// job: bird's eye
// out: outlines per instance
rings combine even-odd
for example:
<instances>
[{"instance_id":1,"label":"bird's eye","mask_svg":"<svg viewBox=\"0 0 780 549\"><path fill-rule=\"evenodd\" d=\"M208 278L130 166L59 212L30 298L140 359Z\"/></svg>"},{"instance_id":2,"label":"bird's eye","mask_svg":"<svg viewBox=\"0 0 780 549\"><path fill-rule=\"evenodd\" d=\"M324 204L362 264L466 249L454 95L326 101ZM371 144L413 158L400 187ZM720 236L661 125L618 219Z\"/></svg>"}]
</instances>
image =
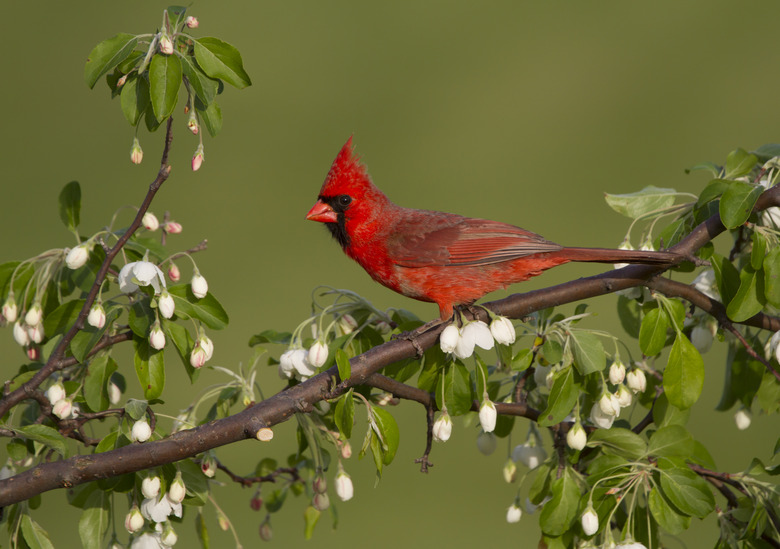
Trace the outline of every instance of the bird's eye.
<instances>
[{"instance_id":1,"label":"bird's eye","mask_svg":"<svg viewBox=\"0 0 780 549\"><path fill-rule=\"evenodd\" d=\"M349 205L352 201L352 197L348 195L341 195L336 199L338 199L338 203L340 206L345 207Z\"/></svg>"}]
</instances>

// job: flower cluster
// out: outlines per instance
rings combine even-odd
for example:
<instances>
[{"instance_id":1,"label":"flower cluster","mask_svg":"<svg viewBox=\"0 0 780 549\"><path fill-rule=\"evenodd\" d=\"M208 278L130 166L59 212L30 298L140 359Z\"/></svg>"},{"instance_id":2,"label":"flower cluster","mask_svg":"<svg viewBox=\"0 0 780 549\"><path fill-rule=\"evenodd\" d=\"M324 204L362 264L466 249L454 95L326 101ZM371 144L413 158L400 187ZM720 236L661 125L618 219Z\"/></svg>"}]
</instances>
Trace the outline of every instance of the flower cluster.
<instances>
[{"instance_id":1,"label":"flower cluster","mask_svg":"<svg viewBox=\"0 0 780 549\"><path fill-rule=\"evenodd\" d=\"M511 322L507 317L496 316L489 326L483 321L473 321L465 323L460 329L452 323L444 329L440 336L440 345L443 352L454 354L457 358L464 359L470 357L473 353L476 346L486 350L492 349L495 342L504 345L510 345L515 342L516 332Z\"/></svg>"}]
</instances>

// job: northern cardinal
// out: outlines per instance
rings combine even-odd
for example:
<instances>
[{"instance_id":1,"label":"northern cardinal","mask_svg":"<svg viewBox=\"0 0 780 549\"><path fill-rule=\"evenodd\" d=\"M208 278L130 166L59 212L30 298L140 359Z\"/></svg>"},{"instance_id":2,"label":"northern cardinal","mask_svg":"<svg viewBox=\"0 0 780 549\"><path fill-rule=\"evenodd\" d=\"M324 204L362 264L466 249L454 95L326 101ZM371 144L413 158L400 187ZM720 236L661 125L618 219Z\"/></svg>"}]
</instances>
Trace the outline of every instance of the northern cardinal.
<instances>
[{"instance_id":1,"label":"northern cardinal","mask_svg":"<svg viewBox=\"0 0 780 549\"><path fill-rule=\"evenodd\" d=\"M307 214L306 219L324 223L347 255L359 263L374 280L405 296L439 305L440 319L446 321L453 316L455 305L470 305L488 293L540 274L545 270L571 261L608 263L633 263L667 265L679 262L681 257L676 253L611 249L564 247L514 225L441 212L406 208L394 204L372 182L364 167L353 154L351 136L335 159L322 186L317 201Z\"/></svg>"}]
</instances>

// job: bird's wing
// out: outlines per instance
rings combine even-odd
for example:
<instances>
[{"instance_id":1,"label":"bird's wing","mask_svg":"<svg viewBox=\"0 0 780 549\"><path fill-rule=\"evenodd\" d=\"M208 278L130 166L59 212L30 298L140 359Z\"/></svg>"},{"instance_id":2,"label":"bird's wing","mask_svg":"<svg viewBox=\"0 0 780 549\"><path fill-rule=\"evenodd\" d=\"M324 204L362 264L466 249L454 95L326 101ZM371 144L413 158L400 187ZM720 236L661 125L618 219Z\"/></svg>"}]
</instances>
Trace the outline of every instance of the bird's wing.
<instances>
[{"instance_id":1,"label":"bird's wing","mask_svg":"<svg viewBox=\"0 0 780 549\"><path fill-rule=\"evenodd\" d=\"M416 211L417 215L411 216L399 223L388 240L388 254L396 265L404 267L449 266L477 266L493 264L541 253L559 251L562 247L536 234L508 224L486 220L469 218L436 212Z\"/></svg>"}]
</instances>

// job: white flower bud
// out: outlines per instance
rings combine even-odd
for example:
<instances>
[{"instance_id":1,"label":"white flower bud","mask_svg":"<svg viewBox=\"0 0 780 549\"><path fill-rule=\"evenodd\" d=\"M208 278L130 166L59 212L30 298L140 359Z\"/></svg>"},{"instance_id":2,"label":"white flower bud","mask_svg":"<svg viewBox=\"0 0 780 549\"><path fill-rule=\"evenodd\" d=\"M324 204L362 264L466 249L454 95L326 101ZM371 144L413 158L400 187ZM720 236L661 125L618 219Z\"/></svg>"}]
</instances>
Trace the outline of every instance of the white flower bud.
<instances>
[{"instance_id":1,"label":"white flower bud","mask_svg":"<svg viewBox=\"0 0 780 549\"><path fill-rule=\"evenodd\" d=\"M273 531L269 522L267 520L261 524L259 530L259 535L262 541L271 541L273 538Z\"/></svg>"},{"instance_id":2,"label":"white flower bud","mask_svg":"<svg viewBox=\"0 0 780 549\"><path fill-rule=\"evenodd\" d=\"M627 374L626 379L626 383L631 390L635 393L641 393L646 390L647 384L646 378L644 372L640 369L636 368Z\"/></svg>"},{"instance_id":3,"label":"white flower bud","mask_svg":"<svg viewBox=\"0 0 780 549\"><path fill-rule=\"evenodd\" d=\"M181 224L177 222L173 221L169 221L164 224L163 228L166 232L170 234L180 234L183 229Z\"/></svg>"},{"instance_id":4,"label":"white flower bud","mask_svg":"<svg viewBox=\"0 0 780 549\"><path fill-rule=\"evenodd\" d=\"M177 472L176 476L169 488L167 496L169 500L173 503L181 503L184 499L186 495L186 487L182 479L180 472Z\"/></svg>"},{"instance_id":5,"label":"white flower bud","mask_svg":"<svg viewBox=\"0 0 780 549\"><path fill-rule=\"evenodd\" d=\"M587 445L587 434L580 422L578 420L569 430L567 434L566 439L568 446L574 450L581 451Z\"/></svg>"},{"instance_id":6,"label":"white flower bud","mask_svg":"<svg viewBox=\"0 0 780 549\"><path fill-rule=\"evenodd\" d=\"M159 322L155 321L150 331L149 338L149 344L153 349L160 350L164 348L166 343L166 338L164 333L160 326Z\"/></svg>"},{"instance_id":7,"label":"white flower bud","mask_svg":"<svg viewBox=\"0 0 780 549\"><path fill-rule=\"evenodd\" d=\"M769 355L773 355L775 359L780 363L780 331L776 331L768 341ZM767 356L768 359L771 359L770 356Z\"/></svg>"},{"instance_id":8,"label":"white flower bud","mask_svg":"<svg viewBox=\"0 0 780 549\"><path fill-rule=\"evenodd\" d=\"M609 371L609 379L611 384L617 385L621 384L624 380L626 373L626 369L624 364L617 358L611 365Z\"/></svg>"},{"instance_id":9,"label":"white flower bud","mask_svg":"<svg viewBox=\"0 0 780 549\"><path fill-rule=\"evenodd\" d=\"M139 509L137 505L133 505L133 506L128 513L125 518L125 522L124 523L125 527L130 534L135 533L139 531L143 528L144 524L144 518L141 514Z\"/></svg>"},{"instance_id":10,"label":"white flower bud","mask_svg":"<svg viewBox=\"0 0 780 549\"><path fill-rule=\"evenodd\" d=\"M318 340L311 347L308 352L308 361L313 367L318 368L324 365L328 357L328 348L326 344Z\"/></svg>"},{"instance_id":11,"label":"white flower bud","mask_svg":"<svg viewBox=\"0 0 780 549\"><path fill-rule=\"evenodd\" d=\"M148 422L144 419L134 422L131 431L131 440L139 442L146 442L151 438L152 432L151 428Z\"/></svg>"},{"instance_id":12,"label":"white flower bud","mask_svg":"<svg viewBox=\"0 0 780 549\"><path fill-rule=\"evenodd\" d=\"M14 322L17 320L18 308L12 293L11 293L5 302L2 307L2 315L7 322Z\"/></svg>"},{"instance_id":13,"label":"white flower bud","mask_svg":"<svg viewBox=\"0 0 780 549\"><path fill-rule=\"evenodd\" d=\"M330 504L329 499L327 493L318 493L313 496L312 502L312 506L319 511L323 511L329 508Z\"/></svg>"},{"instance_id":14,"label":"white flower bud","mask_svg":"<svg viewBox=\"0 0 780 549\"><path fill-rule=\"evenodd\" d=\"M445 407L434 423L432 432L434 441L441 442L446 442L450 437L452 432L453 424L449 415Z\"/></svg>"},{"instance_id":15,"label":"white flower bud","mask_svg":"<svg viewBox=\"0 0 780 549\"><path fill-rule=\"evenodd\" d=\"M49 401L53 405L65 398L67 395L63 385L59 382L52 384L46 391L46 396Z\"/></svg>"},{"instance_id":16,"label":"white flower bud","mask_svg":"<svg viewBox=\"0 0 780 549\"><path fill-rule=\"evenodd\" d=\"M168 276L171 281L175 283L180 281L181 277L181 273L180 270L176 264L171 263L168 270Z\"/></svg>"},{"instance_id":17,"label":"white flower bud","mask_svg":"<svg viewBox=\"0 0 780 549\"><path fill-rule=\"evenodd\" d=\"M70 399L65 398L60 400L55 403L52 409L52 413L60 419L64 420L72 416L73 409L73 405Z\"/></svg>"},{"instance_id":18,"label":"white flower bud","mask_svg":"<svg viewBox=\"0 0 780 549\"><path fill-rule=\"evenodd\" d=\"M17 344L23 347L29 345L30 341L25 325L21 321L17 321L14 325L13 330L13 337Z\"/></svg>"},{"instance_id":19,"label":"white flower bud","mask_svg":"<svg viewBox=\"0 0 780 549\"><path fill-rule=\"evenodd\" d=\"M142 226L149 231L156 231L160 226L158 218L151 212L147 211L142 218Z\"/></svg>"},{"instance_id":20,"label":"white flower bud","mask_svg":"<svg viewBox=\"0 0 780 549\"><path fill-rule=\"evenodd\" d=\"M515 446L512 453L512 460L516 462L518 461L530 469L534 469L543 463L547 458L546 453L543 448L527 443Z\"/></svg>"},{"instance_id":21,"label":"white flower bud","mask_svg":"<svg viewBox=\"0 0 780 549\"><path fill-rule=\"evenodd\" d=\"M204 152L204 148L201 143L197 148L195 153L192 159L191 164L192 171L198 171L205 159Z\"/></svg>"},{"instance_id":22,"label":"white flower bud","mask_svg":"<svg viewBox=\"0 0 780 549\"><path fill-rule=\"evenodd\" d=\"M82 244L70 250L67 254L65 260L66 266L71 269L74 270L79 268L86 264L89 254L89 248L86 244Z\"/></svg>"},{"instance_id":23,"label":"white flower bud","mask_svg":"<svg viewBox=\"0 0 780 549\"><path fill-rule=\"evenodd\" d=\"M609 393L604 393L600 399L599 398L598 404L601 410L605 415L618 416L620 412L620 406L616 396Z\"/></svg>"},{"instance_id":24,"label":"white flower bud","mask_svg":"<svg viewBox=\"0 0 780 549\"><path fill-rule=\"evenodd\" d=\"M156 476L150 476L143 479L141 487L141 491L145 498L154 498L158 496L160 492L161 485L161 481L160 477L155 475Z\"/></svg>"},{"instance_id":25,"label":"white flower bud","mask_svg":"<svg viewBox=\"0 0 780 549\"><path fill-rule=\"evenodd\" d=\"M143 152L139 142L137 138L134 138L132 147L131 148L131 162L137 165L141 163L143 158Z\"/></svg>"},{"instance_id":26,"label":"white flower bud","mask_svg":"<svg viewBox=\"0 0 780 549\"><path fill-rule=\"evenodd\" d=\"M158 308L163 318L170 319L173 315L175 311L175 303L173 298L165 288L158 299Z\"/></svg>"},{"instance_id":27,"label":"white flower bud","mask_svg":"<svg viewBox=\"0 0 780 549\"><path fill-rule=\"evenodd\" d=\"M163 530L160 536L160 540L164 547L171 547L177 543L178 537L170 522L167 521Z\"/></svg>"},{"instance_id":28,"label":"white flower bud","mask_svg":"<svg viewBox=\"0 0 780 549\"><path fill-rule=\"evenodd\" d=\"M751 415L749 410L745 408L741 408L735 413L734 417L736 425L739 430L744 430L748 429L751 423Z\"/></svg>"},{"instance_id":29,"label":"white flower bud","mask_svg":"<svg viewBox=\"0 0 780 549\"><path fill-rule=\"evenodd\" d=\"M599 527L599 521L598 516L592 507L589 506L583 514L581 518L581 522L583 530L586 536L592 536L598 531Z\"/></svg>"},{"instance_id":30,"label":"white flower bud","mask_svg":"<svg viewBox=\"0 0 780 549\"><path fill-rule=\"evenodd\" d=\"M599 427L605 429L611 428L616 416L612 415L605 414L602 410L598 402L597 402L592 406L590 417L590 421Z\"/></svg>"},{"instance_id":31,"label":"white flower bud","mask_svg":"<svg viewBox=\"0 0 780 549\"><path fill-rule=\"evenodd\" d=\"M196 272L193 276L191 283L191 288L194 295L198 298L202 298L206 296L208 292L208 284L206 280L200 273Z\"/></svg>"},{"instance_id":32,"label":"white flower bud","mask_svg":"<svg viewBox=\"0 0 780 549\"><path fill-rule=\"evenodd\" d=\"M349 501L354 495L354 487L351 479L349 475L341 469L340 469L335 478L335 488L337 496L343 501Z\"/></svg>"},{"instance_id":33,"label":"white flower bud","mask_svg":"<svg viewBox=\"0 0 780 549\"><path fill-rule=\"evenodd\" d=\"M201 462L201 470L206 477L211 478L215 476L217 468L216 460L214 458L210 453L204 456Z\"/></svg>"},{"instance_id":34,"label":"white flower bud","mask_svg":"<svg viewBox=\"0 0 780 549\"><path fill-rule=\"evenodd\" d=\"M185 20L185 25L189 28L196 28L199 26L199 22L197 18L192 16L187 16Z\"/></svg>"},{"instance_id":35,"label":"white flower bud","mask_svg":"<svg viewBox=\"0 0 780 549\"><path fill-rule=\"evenodd\" d=\"M508 459L504 466L502 470L503 477L506 483L512 484L516 479L517 467L515 463L512 459Z\"/></svg>"},{"instance_id":36,"label":"white flower bud","mask_svg":"<svg viewBox=\"0 0 780 549\"><path fill-rule=\"evenodd\" d=\"M40 302L36 301L27 312L25 316L25 322L28 326L32 326L36 325L40 323L42 319L42 308Z\"/></svg>"},{"instance_id":37,"label":"white flower bud","mask_svg":"<svg viewBox=\"0 0 780 549\"><path fill-rule=\"evenodd\" d=\"M713 269L708 269L701 272L695 279L692 284L696 290L713 299L717 300L720 298Z\"/></svg>"},{"instance_id":38,"label":"white flower bud","mask_svg":"<svg viewBox=\"0 0 780 549\"><path fill-rule=\"evenodd\" d=\"M159 45L160 52L164 54L169 55L173 54L174 50L173 43L170 36L165 32L160 34Z\"/></svg>"},{"instance_id":39,"label":"white flower bud","mask_svg":"<svg viewBox=\"0 0 780 549\"><path fill-rule=\"evenodd\" d=\"M711 349L714 337L710 330L706 327L699 324L692 328L690 341L700 353L705 353Z\"/></svg>"},{"instance_id":40,"label":"white flower bud","mask_svg":"<svg viewBox=\"0 0 780 549\"><path fill-rule=\"evenodd\" d=\"M122 393L119 387L114 382L110 382L108 386L108 394L109 400L112 405L115 405L119 403L121 399Z\"/></svg>"},{"instance_id":41,"label":"white flower bud","mask_svg":"<svg viewBox=\"0 0 780 549\"><path fill-rule=\"evenodd\" d=\"M514 343L516 338L516 330L510 319L502 316L496 316L490 324L490 330L493 337L497 343L505 345L510 345Z\"/></svg>"},{"instance_id":42,"label":"white flower bud","mask_svg":"<svg viewBox=\"0 0 780 549\"><path fill-rule=\"evenodd\" d=\"M479 451L484 455L490 455L496 450L497 446L497 437L492 433L487 433L482 431L477 438L476 444Z\"/></svg>"},{"instance_id":43,"label":"white flower bud","mask_svg":"<svg viewBox=\"0 0 780 549\"><path fill-rule=\"evenodd\" d=\"M344 314L339 318L338 323L341 330L345 335L351 333L358 328L358 324L352 315L348 314Z\"/></svg>"},{"instance_id":44,"label":"white flower bud","mask_svg":"<svg viewBox=\"0 0 780 549\"><path fill-rule=\"evenodd\" d=\"M90 310L87 320L87 322L89 325L99 329L104 328L106 320L106 315L105 310L100 302L94 304Z\"/></svg>"},{"instance_id":45,"label":"white flower bud","mask_svg":"<svg viewBox=\"0 0 780 549\"><path fill-rule=\"evenodd\" d=\"M483 431L489 433L494 431L495 429L497 418L497 411L493 402L486 398L482 402L479 409L479 418Z\"/></svg>"},{"instance_id":46,"label":"white flower bud","mask_svg":"<svg viewBox=\"0 0 780 549\"><path fill-rule=\"evenodd\" d=\"M506 521L511 524L516 523L520 521L522 515L522 511L520 507L514 502L507 510L506 517Z\"/></svg>"},{"instance_id":47,"label":"white flower bud","mask_svg":"<svg viewBox=\"0 0 780 549\"><path fill-rule=\"evenodd\" d=\"M31 342L37 343L41 343L44 337L44 329L43 324L44 323L40 322L34 325L30 325L26 326L27 333L29 338Z\"/></svg>"},{"instance_id":48,"label":"white flower bud","mask_svg":"<svg viewBox=\"0 0 780 549\"><path fill-rule=\"evenodd\" d=\"M440 345L442 352L447 353L452 353L455 349L460 336L459 329L453 324L449 324L441 333L439 337Z\"/></svg>"},{"instance_id":49,"label":"white flower bud","mask_svg":"<svg viewBox=\"0 0 780 549\"><path fill-rule=\"evenodd\" d=\"M616 397L619 405L622 408L629 407L632 403L632 393L625 384L620 384L616 393Z\"/></svg>"}]
</instances>

